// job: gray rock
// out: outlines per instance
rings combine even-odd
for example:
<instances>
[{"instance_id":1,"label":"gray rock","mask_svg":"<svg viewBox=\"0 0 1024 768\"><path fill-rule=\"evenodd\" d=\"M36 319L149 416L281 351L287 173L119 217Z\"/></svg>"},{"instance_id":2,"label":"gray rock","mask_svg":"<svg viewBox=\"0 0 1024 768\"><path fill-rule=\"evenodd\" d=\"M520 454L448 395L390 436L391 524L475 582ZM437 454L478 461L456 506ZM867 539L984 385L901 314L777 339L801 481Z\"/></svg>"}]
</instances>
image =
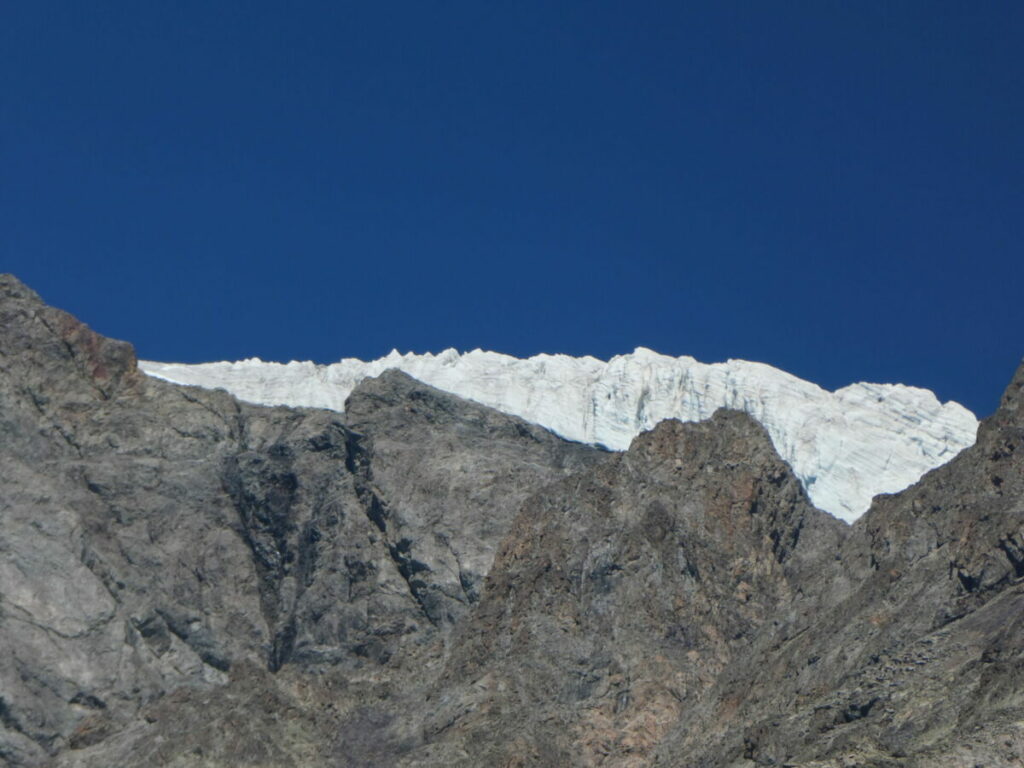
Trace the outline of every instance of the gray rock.
<instances>
[{"instance_id":1,"label":"gray rock","mask_svg":"<svg viewBox=\"0 0 1024 768\"><path fill-rule=\"evenodd\" d=\"M1021 766L1024 719L1024 366L1016 373L997 413L981 425L977 444L900 494L877 497L870 512L850 528L814 508L760 426L743 414L721 411L704 424L663 423L617 455L566 442L538 427L440 392L393 371L364 383L351 395L345 413L244 405L225 393L171 385L139 374L130 345L100 337L8 276L0 278L0 654L0 762L13 766L593 766Z\"/></svg>"},{"instance_id":2,"label":"gray rock","mask_svg":"<svg viewBox=\"0 0 1024 768\"><path fill-rule=\"evenodd\" d=\"M357 433L331 412L247 406L222 393L175 386L139 375L131 345L102 338L10 277L0 278L0 479L0 637L7 653L0 657L0 754L13 765L39 765L58 755L68 765L112 765L110 754L141 755L158 764L197 748L235 765L233 745L209 746L201 734L170 741L162 731L180 723L180 713L166 714L169 699L184 709L251 685L253 670L279 671L288 664L348 682L351 675L377 676L376 667L403 669L399 655L416 658L444 640L454 619L476 599L476 590L520 502L535 487L603 458L599 452L562 441L543 430L426 388L399 374L390 374L352 394ZM253 746L255 764L309 764L274 749ZM279 737L280 725L267 727L245 743L259 745ZM217 723L229 713L206 703L202 721ZM445 502L435 503L427 489L444 483ZM332 742L319 732L311 742ZM488 476L486 488L471 478Z\"/></svg>"},{"instance_id":3,"label":"gray rock","mask_svg":"<svg viewBox=\"0 0 1024 768\"><path fill-rule=\"evenodd\" d=\"M901 494L879 497L865 519L846 529L811 507L756 425L741 415L721 412L703 425L662 424L637 440L623 457L558 483L527 502L498 555L479 607L460 630L453 654L432 694L439 704L425 744L407 757L406 765L827 766L1021 766L1024 746L1024 559L1020 558L1024 512L1024 364L995 415L982 424L977 445Z\"/></svg>"}]
</instances>

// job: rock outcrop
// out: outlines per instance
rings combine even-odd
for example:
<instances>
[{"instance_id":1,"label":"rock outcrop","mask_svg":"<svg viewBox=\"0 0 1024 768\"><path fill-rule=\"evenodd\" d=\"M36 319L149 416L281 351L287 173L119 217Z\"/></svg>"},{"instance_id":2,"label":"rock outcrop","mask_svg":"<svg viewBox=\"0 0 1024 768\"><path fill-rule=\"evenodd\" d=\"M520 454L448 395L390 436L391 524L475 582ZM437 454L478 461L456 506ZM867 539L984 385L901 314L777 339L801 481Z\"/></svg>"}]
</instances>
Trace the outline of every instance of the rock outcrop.
<instances>
[{"instance_id":1,"label":"rock outcrop","mask_svg":"<svg viewBox=\"0 0 1024 768\"><path fill-rule=\"evenodd\" d=\"M762 426L742 412L720 411L702 423L663 422L618 454L570 443L541 428L390 372L355 388L342 414L324 410L246 405L226 393L170 384L139 374L130 344L103 339L8 276L0 279L0 694L0 761L17 768L136 766L805 766L1008 766L1024 764L1024 370L1016 373L996 414L982 423L976 444L902 493L877 497L869 512L851 527L816 509Z\"/></svg>"},{"instance_id":2,"label":"rock outcrop","mask_svg":"<svg viewBox=\"0 0 1024 768\"><path fill-rule=\"evenodd\" d=\"M995 415L982 424L977 445L901 494L878 498L866 518L846 529L811 507L757 425L739 414L722 412L703 424L665 423L637 439L625 455L594 470L559 482L528 502L499 553L481 604L464 627L435 694L442 705L429 746L408 761L408 765L475 764L543 765L688 766L1008 766L1024 764L1024 556L1024 403L1024 364Z\"/></svg>"},{"instance_id":3,"label":"rock outcrop","mask_svg":"<svg viewBox=\"0 0 1024 768\"><path fill-rule=\"evenodd\" d=\"M46 306L32 291L8 276L0 281L0 620L0 755L12 765L40 765L60 754L72 765L157 764L193 744L206 751L202 728L222 728L236 705L199 704L212 696L235 697L256 678L269 681L257 698L274 697L272 675L288 665L350 677L380 667L404 669L434 644L441 648L453 623L474 604L496 550L522 500L538 487L603 459L601 452L566 442L535 426L438 392L396 372L367 383L351 396L350 425L330 411L247 406L224 393L170 385L139 374L131 345L102 338L63 312ZM307 765L274 728L254 726L249 737L219 744L225 765L264 760L273 765ZM178 741L164 736L192 706L202 707L195 733ZM310 742L332 742L319 733Z\"/></svg>"}]
</instances>

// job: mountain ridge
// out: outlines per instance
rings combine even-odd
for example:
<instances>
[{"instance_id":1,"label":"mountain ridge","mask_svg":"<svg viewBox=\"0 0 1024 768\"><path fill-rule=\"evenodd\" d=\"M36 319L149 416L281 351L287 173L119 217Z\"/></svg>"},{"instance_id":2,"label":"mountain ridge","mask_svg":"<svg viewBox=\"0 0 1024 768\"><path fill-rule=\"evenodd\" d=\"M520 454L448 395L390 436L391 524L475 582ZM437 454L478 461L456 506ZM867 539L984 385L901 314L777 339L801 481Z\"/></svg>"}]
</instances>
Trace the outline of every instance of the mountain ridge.
<instances>
[{"instance_id":1,"label":"mountain ridge","mask_svg":"<svg viewBox=\"0 0 1024 768\"><path fill-rule=\"evenodd\" d=\"M744 412L720 408L705 422L661 421L622 452L600 451L393 371L358 384L344 411L247 405L223 391L181 386L140 375L131 345L103 338L7 276L0 276L0 641L0 759L17 768L106 768L144 764L180 768L310 768L314 766L700 768L996 767L1024 765L1024 364L1014 374L995 413L980 424L977 443L901 492L877 497L868 513L850 526L815 508L763 425Z\"/></svg>"},{"instance_id":2,"label":"mountain ridge","mask_svg":"<svg viewBox=\"0 0 1024 768\"><path fill-rule=\"evenodd\" d=\"M925 472L945 462L974 442L978 422L971 413L953 401L942 403L928 390L902 385L855 383L831 392L768 365L739 360L704 365L691 357L670 358L643 347L605 362L594 358L543 354L522 360L498 353L477 350L461 354L452 349L436 354L392 354L370 362L350 358L325 366L308 363L268 363L253 359L233 363L179 364L142 361L140 366L147 374L179 383L226 389L245 401L263 404L323 407L342 412L346 395L364 378L395 367L435 387L539 424L570 440L625 450L636 435L669 417L693 422L709 418L718 407L733 408L751 413L768 429L777 450L792 467L817 506L850 523L866 510L873 495L901 491Z\"/></svg>"}]
</instances>

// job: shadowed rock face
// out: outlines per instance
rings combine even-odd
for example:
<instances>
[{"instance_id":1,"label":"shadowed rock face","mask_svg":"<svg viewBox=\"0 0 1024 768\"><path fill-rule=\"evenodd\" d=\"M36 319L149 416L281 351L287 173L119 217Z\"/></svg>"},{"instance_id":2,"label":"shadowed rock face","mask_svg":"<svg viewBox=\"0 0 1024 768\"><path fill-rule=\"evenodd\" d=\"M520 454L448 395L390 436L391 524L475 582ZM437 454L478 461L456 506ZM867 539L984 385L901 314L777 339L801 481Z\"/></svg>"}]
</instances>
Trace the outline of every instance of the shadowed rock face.
<instances>
[{"instance_id":1,"label":"shadowed rock face","mask_svg":"<svg viewBox=\"0 0 1024 768\"><path fill-rule=\"evenodd\" d=\"M604 766L1019 766L1024 752L1024 367L1016 373L998 412L982 424L977 444L900 495L878 497L869 513L850 528L814 508L760 426L742 414L722 411L702 424L663 423L614 456L564 441L535 426L437 391L394 371L364 383L351 395L345 413L247 406L220 392L181 387L139 376L131 346L100 337L8 276L0 279L0 670L0 761L13 766L599 765Z\"/></svg>"},{"instance_id":2,"label":"shadowed rock face","mask_svg":"<svg viewBox=\"0 0 1024 768\"><path fill-rule=\"evenodd\" d=\"M439 652L454 621L473 606L495 551L522 500L536 488L603 459L600 452L560 440L542 429L440 393L395 372L368 382L352 395L348 426L334 412L245 406L224 393L173 386L139 375L131 345L102 338L66 314L44 305L32 291L8 276L0 280L0 603L0 754L11 765L39 765L56 755L72 764L108 766L166 762L197 747L233 764L304 765L302 750L254 716L280 717L275 697L295 708L273 674L292 666L351 685L354 678L384 679L407 663ZM248 736L206 746L205 726L219 732L228 716L247 722ZM322 734L313 722L295 726L296 740L329 748L343 727ZM196 706L194 729L153 749L166 728L174 736ZM261 692L239 705L235 689Z\"/></svg>"},{"instance_id":3,"label":"shadowed rock face","mask_svg":"<svg viewBox=\"0 0 1024 768\"><path fill-rule=\"evenodd\" d=\"M1021 556L1024 516L1024 369L1022 365L995 415L981 426L978 445L902 494L879 498L866 518L847 529L810 507L756 426L740 414L721 412L698 426L667 422L637 439L626 455L587 473L554 484L527 503L499 553L481 604L463 628L436 694L442 704L431 745L408 764L471 764L481 754L488 764L549 765L1020 766L1024 709L1024 560Z\"/></svg>"},{"instance_id":4,"label":"shadowed rock face","mask_svg":"<svg viewBox=\"0 0 1024 768\"><path fill-rule=\"evenodd\" d=\"M819 595L836 557L846 526L812 507L788 467L777 457L764 430L744 413L719 411L710 421L691 425L669 420L636 439L628 452L594 470L554 484L527 503L496 559L484 599L459 636L436 695L443 704L436 716L437 749L455 743L488 765L518 760L543 765L650 765L659 745L695 714L722 673L741 660L759 633L773 633L782 620L797 616L803 591ZM458 748L440 753L437 762L457 760ZM471 713L460 714L464 699L475 701Z\"/></svg>"}]
</instances>

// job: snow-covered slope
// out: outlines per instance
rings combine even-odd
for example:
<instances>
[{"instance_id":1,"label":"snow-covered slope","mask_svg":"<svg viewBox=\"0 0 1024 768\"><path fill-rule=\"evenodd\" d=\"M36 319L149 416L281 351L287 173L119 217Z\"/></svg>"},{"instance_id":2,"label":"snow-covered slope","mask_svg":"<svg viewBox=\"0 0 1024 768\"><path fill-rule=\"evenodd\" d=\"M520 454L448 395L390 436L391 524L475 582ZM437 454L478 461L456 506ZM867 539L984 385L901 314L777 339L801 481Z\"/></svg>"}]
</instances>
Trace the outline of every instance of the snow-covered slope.
<instances>
[{"instance_id":1,"label":"snow-covered slope","mask_svg":"<svg viewBox=\"0 0 1024 768\"><path fill-rule=\"evenodd\" d=\"M256 359L191 365L143 361L139 366L150 375L178 383L225 389L243 400L259 404L319 407L343 411L346 398L359 381L395 367L430 385L542 425L567 438L624 450L635 436L664 419L703 420L722 407L744 410L765 426L781 456L793 467L816 506L850 522L865 512L874 494L899 491L974 442L978 422L972 413L955 402L940 403L931 391L899 385L858 383L830 392L770 366L738 360L704 365L689 357L672 358L641 348L606 362L590 357L539 355L525 360L478 350L463 354L450 349L436 355L392 354L371 362L348 358L326 367L307 362L271 363Z\"/></svg>"}]
</instances>

